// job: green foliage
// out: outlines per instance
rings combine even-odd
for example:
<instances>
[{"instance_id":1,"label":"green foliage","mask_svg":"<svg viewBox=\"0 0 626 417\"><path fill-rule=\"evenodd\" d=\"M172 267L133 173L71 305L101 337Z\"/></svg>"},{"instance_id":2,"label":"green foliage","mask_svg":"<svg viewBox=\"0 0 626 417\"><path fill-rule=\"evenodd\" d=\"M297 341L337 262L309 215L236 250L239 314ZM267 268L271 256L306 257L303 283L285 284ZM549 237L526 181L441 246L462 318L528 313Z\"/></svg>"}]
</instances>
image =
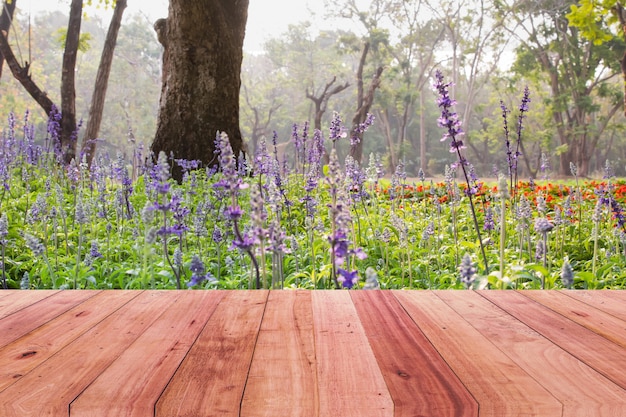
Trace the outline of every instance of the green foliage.
<instances>
[{"instance_id":1,"label":"green foliage","mask_svg":"<svg viewBox=\"0 0 626 417\"><path fill-rule=\"evenodd\" d=\"M89 33L81 32L79 39L78 50L83 53L89 51L90 47L90 43L92 39L92 35ZM56 34L55 39L60 49L64 48L66 43L67 35L67 29L59 28Z\"/></svg>"},{"instance_id":2,"label":"green foliage","mask_svg":"<svg viewBox=\"0 0 626 417\"><path fill-rule=\"evenodd\" d=\"M577 5L571 5L571 11L566 16L571 26L579 29L582 35L591 41L596 45L600 45L613 39L616 35L621 33L621 28L619 28L619 21L615 15L614 8L621 2L618 0L580 0Z\"/></svg>"},{"instance_id":3,"label":"green foliage","mask_svg":"<svg viewBox=\"0 0 626 417\"><path fill-rule=\"evenodd\" d=\"M224 215L229 200L215 186L223 177L203 170L191 172L180 185L169 182L165 194L156 190L152 174L139 175L131 186L125 178L133 172L130 160L98 158L90 169L80 164L64 171L57 166L53 155L42 150L36 161L18 149L28 149L32 141L19 133L15 136L4 135L7 170L0 198L0 213L7 213L8 229L5 238L5 268L10 288L18 288L25 271L29 274L31 288L167 289L176 287L176 276L168 258L174 257L174 248L183 248L182 263L178 266L184 285L191 279L191 258L197 254L217 282L203 282L198 288L248 289L251 267L249 258L233 247L232 223ZM574 289L625 288L626 236L613 205L603 206L594 221L591 215L599 195L616 201L618 206L626 204L626 183L612 179L581 184L582 195L574 182L520 182L519 191L529 202L541 198L547 202L546 212L533 206L530 221L522 223L515 211L515 198L506 201L503 225L484 231L490 265L500 265L499 230L505 230L503 270L482 268L467 197L453 175L450 183L438 182L417 184L396 179L391 183L371 177L357 186L349 181L351 175L345 174L345 180L338 184L350 214L348 226L350 244L363 248L368 258L347 257L347 268L363 273L370 267L378 273L380 288L463 289L458 270L460 260L466 252L480 268L472 288L562 288L559 273L566 256L574 269ZM320 176L319 186L306 192L307 177L292 170L281 181L291 206L282 199L273 202L268 193L276 185L272 176L256 175L241 177L243 184L236 201L243 209L242 228L249 231L253 224L249 189L262 186L266 216L262 228L275 221L286 234L281 269L284 273L284 285L290 288L331 288L332 263L329 242L333 227L331 186ZM537 260L535 245L545 237L532 228L532 221L540 216L550 218L555 227L546 235L547 264ZM170 211L161 211L157 204L173 204L184 206L182 221L186 230L180 234L153 234L156 230L179 221ZM484 184L477 193L479 223L483 226L485 209L499 199L496 187ZM308 216L305 195L318 202L315 216ZM264 269L271 275L277 267L268 249ZM26 236L31 236L43 246L38 255ZM600 239L593 241L594 222L598 222ZM326 178L334 173L326 166L323 170ZM214 238L214 231L219 229L222 239ZM253 247L259 260L261 246ZM430 226L433 234L424 234Z\"/></svg>"}]
</instances>

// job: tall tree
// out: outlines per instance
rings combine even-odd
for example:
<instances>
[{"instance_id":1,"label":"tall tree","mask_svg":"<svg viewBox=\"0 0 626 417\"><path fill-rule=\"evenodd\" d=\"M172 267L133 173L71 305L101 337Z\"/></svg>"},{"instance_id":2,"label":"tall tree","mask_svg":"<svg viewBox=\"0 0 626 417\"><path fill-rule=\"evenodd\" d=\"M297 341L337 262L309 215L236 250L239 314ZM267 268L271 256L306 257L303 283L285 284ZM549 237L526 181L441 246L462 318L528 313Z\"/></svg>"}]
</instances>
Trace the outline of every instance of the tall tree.
<instances>
[{"instance_id":1,"label":"tall tree","mask_svg":"<svg viewBox=\"0 0 626 417\"><path fill-rule=\"evenodd\" d=\"M360 128L366 121L369 112L374 101L375 90L380 86L383 66L378 67L367 89L365 89L363 78L363 72L366 60L370 47L370 43L365 43L357 72L357 86L358 90L357 97L357 108L352 120L352 124L350 137L351 139L350 156L361 165L363 156L363 133Z\"/></svg>"},{"instance_id":2,"label":"tall tree","mask_svg":"<svg viewBox=\"0 0 626 417\"><path fill-rule=\"evenodd\" d=\"M65 164L69 164L76 156L78 130L76 118L76 80L75 73L77 57L81 43L81 26L83 10L83 0L72 0L66 34L64 38L64 48L61 78L61 107L57 106L31 77L30 70L30 63L21 64L15 56L4 32L0 33L0 51L10 68L13 75L49 116L54 108L61 109L61 129L60 136L61 140L60 147L63 154L62 159ZM99 0L108 6L110 0ZM106 90L106 86L100 83L100 87ZM94 113L96 119L102 116ZM100 108L96 110L102 112L102 106ZM127 2L122 0L122 6Z\"/></svg>"},{"instance_id":3,"label":"tall tree","mask_svg":"<svg viewBox=\"0 0 626 417\"><path fill-rule=\"evenodd\" d=\"M237 156L244 147L239 125L239 109L240 75L243 53L242 49L247 18L248 0L170 0L166 29L167 76L164 83L155 138L151 147L154 155L162 151L177 159L200 160L206 164L217 164L214 152L216 132L224 132L228 134L234 152ZM174 178L181 179L182 171L174 165Z\"/></svg>"},{"instance_id":4,"label":"tall tree","mask_svg":"<svg viewBox=\"0 0 626 417\"><path fill-rule=\"evenodd\" d=\"M622 42L626 42L626 10L624 1L616 0L580 0L577 5L571 5L571 10L567 17L571 25L579 29L582 35L596 44L606 44L613 45L621 43L615 42L616 38L620 39ZM626 49L622 54L620 60L620 64L622 75L624 102L625 104L623 110L626 116Z\"/></svg>"},{"instance_id":5,"label":"tall tree","mask_svg":"<svg viewBox=\"0 0 626 417\"><path fill-rule=\"evenodd\" d=\"M332 96L338 94L349 87L349 82L331 88L337 80L335 75L324 87L321 92L317 95L312 91L307 88L306 97L314 103L314 128L320 130L321 130L321 123L323 115L327 109L328 102Z\"/></svg>"},{"instance_id":6,"label":"tall tree","mask_svg":"<svg viewBox=\"0 0 626 417\"><path fill-rule=\"evenodd\" d=\"M31 77L30 70L30 62L20 63L14 53L9 43L8 36L8 31L0 31L0 53L7 64L14 78L20 82L24 88L41 107L47 115L51 113L54 105L52 101L48 96L34 81ZM4 1L3 8L7 8L8 2Z\"/></svg>"},{"instance_id":7,"label":"tall tree","mask_svg":"<svg viewBox=\"0 0 626 417\"><path fill-rule=\"evenodd\" d=\"M551 97L549 109L554 123L558 141L559 171L560 175L570 175L570 163L577 164L579 175L584 176L590 173L590 162L611 119L622 105L622 97L619 91L615 91L610 80L620 73L616 67L622 52L603 44L599 45L584 38L577 28L569 26L566 16L570 9L571 3L565 0L544 0L530 3L521 0L507 6L514 8L515 13L510 15L519 22L518 33L511 33L520 41L514 70L522 75L531 76L549 86ZM602 105L608 103L608 109L602 109ZM595 123L588 122L595 118Z\"/></svg>"},{"instance_id":8,"label":"tall tree","mask_svg":"<svg viewBox=\"0 0 626 417\"><path fill-rule=\"evenodd\" d=\"M13 18L14 13L16 6L16 0L7 0L3 2L2 11L0 15L0 36L4 35L8 38L9 29L10 29ZM2 75L2 70L4 62L4 56L0 50L0 79Z\"/></svg>"},{"instance_id":9,"label":"tall tree","mask_svg":"<svg viewBox=\"0 0 626 417\"><path fill-rule=\"evenodd\" d=\"M80 38L80 29L82 18L83 0L72 0L70 10L68 26L68 30L66 36L62 67L61 96L61 147L65 164L69 164L76 157L77 137L76 106L75 77L75 70Z\"/></svg>"},{"instance_id":10,"label":"tall tree","mask_svg":"<svg viewBox=\"0 0 626 417\"><path fill-rule=\"evenodd\" d=\"M97 74L90 108L89 115L81 152L86 158L89 165L94 157L96 146L96 140L98 136L103 116L104 105L113 58L122 18L125 9L127 5L127 0L117 0L115 6L111 22L107 33Z\"/></svg>"}]
</instances>

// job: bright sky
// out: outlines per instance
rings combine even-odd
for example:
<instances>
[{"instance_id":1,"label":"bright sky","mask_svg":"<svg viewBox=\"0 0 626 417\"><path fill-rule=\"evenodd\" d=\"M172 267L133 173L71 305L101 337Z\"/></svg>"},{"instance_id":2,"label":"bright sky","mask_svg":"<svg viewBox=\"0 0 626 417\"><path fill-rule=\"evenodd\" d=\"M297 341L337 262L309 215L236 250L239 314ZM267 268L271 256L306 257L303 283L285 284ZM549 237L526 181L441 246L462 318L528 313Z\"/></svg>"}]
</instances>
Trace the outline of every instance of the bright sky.
<instances>
[{"instance_id":1,"label":"bright sky","mask_svg":"<svg viewBox=\"0 0 626 417\"><path fill-rule=\"evenodd\" d=\"M321 0L250 0L248 12L248 23L244 48L250 52L260 50L265 40L275 37L286 31L289 24L309 20L313 22L323 22L323 17L320 10ZM124 15L139 12L146 14L153 21L161 17L167 17L168 0L128 0L128 6ZM44 10L50 10L59 9L69 13L69 0L18 0L17 7L26 12L30 11L34 13ZM310 10L316 6L319 15L314 16ZM95 7L86 8L87 13L94 12Z\"/></svg>"}]
</instances>

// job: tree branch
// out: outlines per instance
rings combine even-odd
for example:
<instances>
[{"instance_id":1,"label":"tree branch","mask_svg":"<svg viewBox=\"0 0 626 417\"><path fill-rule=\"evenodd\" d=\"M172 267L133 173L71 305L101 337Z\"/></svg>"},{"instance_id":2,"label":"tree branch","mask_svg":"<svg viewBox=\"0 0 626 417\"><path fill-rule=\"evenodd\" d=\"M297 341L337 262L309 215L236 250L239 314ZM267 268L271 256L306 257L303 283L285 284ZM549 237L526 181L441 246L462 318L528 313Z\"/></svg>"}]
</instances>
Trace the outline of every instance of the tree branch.
<instances>
[{"instance_id":1,"label":"tree branch","mask_svg":"<svg viewBox=\"0 0 626 417\"><path fill-rule=\"evenodd\" d=\"M23 68L18 62L8 42L6 33L0 33L0 51L7 63L15 79L19 81L24 88L41 107L48 116L51 113L54 106L52 101L45 92L41 90L35 82L31 78L29 74L29 66L28 62Z\"/></svg>"}]
</instances>

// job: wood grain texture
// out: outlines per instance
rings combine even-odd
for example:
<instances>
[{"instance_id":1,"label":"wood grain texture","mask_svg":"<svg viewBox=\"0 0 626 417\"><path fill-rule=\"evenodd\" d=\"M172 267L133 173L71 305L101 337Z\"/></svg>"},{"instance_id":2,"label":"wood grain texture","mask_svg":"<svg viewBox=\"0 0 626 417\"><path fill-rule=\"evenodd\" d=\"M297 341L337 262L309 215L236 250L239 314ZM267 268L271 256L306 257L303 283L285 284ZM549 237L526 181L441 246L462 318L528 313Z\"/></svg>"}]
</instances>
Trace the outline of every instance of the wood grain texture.
<instances>
[{"instance_id":1,"label":"wood grain texture","mask_svg":"<svg viewBox=\"0 0 626 417\"><path fill-rule=\"evenodd\" d=\"M493 292L489 291L482 291L478 293L486 298L516 318L580 360L617 384L626 390L626 356L623 348L611 341L563 316L537 302L529 303L528 298L518 292L512 291Z\"/></svg>"},{"instance_id":2,"label":"wood grain texture","mask_svg":"<svg viewBox=\"0 0 626 417\"><path fill-rule=\"evenodd\" d=\"M269 297L255 349L241 408L241 415L248 417L271 417L278 416L301 417L313 417L319 414L319 404L311 295L311 291L293 291L283 292L271 291Z\"/></svg>"},{"instance_id":3,"label":"wood grain texture","mask_svg":"<svg viewBox=\"0 0 626 417\"><path fill-rule=\"evenodd\" d=\"M45 299L58 293L58 291L50 290L30 291L10 290L6 290L9 295L11 296L0 298L0 319L8 316L32 304Z\"/></svg>"},{"instance_id":4,"label":"wood grain texture","mask_svg":"<svg viewBox=\"0 0 626 417\"><path fill-rule=\"evenodd\" d=\"M610 417L625 415L626 392L600 374L490 302L473 291L464 292L452 291L439 291L435 293L496 346L563 404L563 416L581 417L592 416L599 417L603 416Z\"/></svg>"},{"instance_id":5,"label":"wood grain texture","mask_svg":"<svg viewBox=\"0 0 626 417\"><path fill-rule=\"evenodd\" d=\"M24 376L18 381L0 393L0 415L4 417L60 416L68 413L70 403L144 331L148 328L175 299L172 294L165 292L145 292L141 293L125 292L135 300L114 311L105 319L97 324L62 350Z\"/></svg>"},{"instance_id":6,"label":"wood grain texture","mask_svg":"<svg viewBox=\"0 0 626 417\"><path fill-rule=\"evenodd\" d=\"M394 291L394 295L399 299L402 305L469 390L480 405L480 416L490 416L497 417L506 415L558 416L562 414L562 404L522 369L510 358L496 347L464 318L462 311L460 315L432 292L412 292Z\"/></svg>"},{"instance_id":7,"label":"wood grain texture","mask_svg":"<svg viewBox=\"0 0 626 417\"><path fill-rule=\"evenodd\" d=\"M26 335L18 341L9 344L0 349L0 391L17 382L40 364L47 360L90 329L120 307L136 296L137 293L120 292L104 297L100 294L90 298ZM81 300L85 294L76 295L76 300ZM50 297L50 301L56 301L57 296ZM64 292L58 295L65 298Z\"/></svg>"},{"instance_id":8,"label":"wood grain texture","mask_svg":"<svg viewBox=\"0 0 626 417\"><path fill-rule=\"evenodd\" d=\"M611 341L620 345L626 348L626 321L622 320L592 306L586 303L567 297L563 292L557 291L525 291L520 293L534 300L579 324Z\"/></svg>"},{"instance_id":9,"label":"wood grain texture","mask_svg":"<svg viewBox=\"0 0 626 417\"><path fill-rule=\"evenodd\" d=\"M348 291L314 291L312 294L316 352L320 402L320 416L364 417L393 416L394 406L383 377L351 299Z\"/></svg>"},{"instance_id":10,"label":"wood grain texture","mask_svg":"<svg viewBox=\"0 0 626 417\"><path fill-rule=\"evenodd\" d=\"M153 415L156 402L169 381L221 300L226 292L200 291L182 292L173 304L160 316L158 321L139 337L70 405L71 416L116 417L141 417Z\"/></svg>"},{"instance_id":11,"label":"wood grain texture","mask_svg":"<svg viewBox=\"0 0 626 417\"><path fill-rule=\"evenodd\" d=\"M7 316L0 320L0 347L16 340L48 322L63 313L99 293L96 291L59 291L46 298L44 304L34 303L23 308L16 313ZM17 294L6 294L12 296Z\"/></svg>"},{"instance_id":12,"label":"wood grain texture","mask_svg":"<svg viewBox=\"0 0 626 417\"><path fill-rule=\"evenodd\" d=\"M626 291L548 291L536 294L497 291L80 291L0 291L6 314L0 321L0 340L7 341L0 349L0 416L95 416L238 416L242 417L281 416L476 416L514 417L521 416L626 416L626 347L619 343Z\"/></svg>"},{"instance_id":13,"label":"wood grain texture","mask_svg":"<svg viewBox=\"0 0 626 417\"><path fill-rule=\"evenodd\" d=\"M239 411L250 365L268 295L268 291L229 292L220 303L187 355L157 403L155 415L166 417L217 416L239 416Z\"/></svg>"},{"instance_id":14,"label":"wood grain texture","mask_svg":"<svg viewBox=\"0 0 626 417\"><path fill-rule=\"evenodd\" d=\"M626 299L621 299L612 295L619 292L610 290L612 291L562 291L563 294L571 298L581 301L620 319L626 321ZM626 295L626 291L621 291L622 294Z\"/></svg>"},{"instance_id":15,"label":"wood grain texture","mask_svg":"<svg viewBox=\"0 0 626 417\"><path fill-rule=\"evenodd\" d=\"M395 406L394 417L433 416L460 416L469 417L478 415L478 404L428 340L406 313L390 291L352 291L351 295L360 319L389 390Z\"/></svg>"}]
</instances>

